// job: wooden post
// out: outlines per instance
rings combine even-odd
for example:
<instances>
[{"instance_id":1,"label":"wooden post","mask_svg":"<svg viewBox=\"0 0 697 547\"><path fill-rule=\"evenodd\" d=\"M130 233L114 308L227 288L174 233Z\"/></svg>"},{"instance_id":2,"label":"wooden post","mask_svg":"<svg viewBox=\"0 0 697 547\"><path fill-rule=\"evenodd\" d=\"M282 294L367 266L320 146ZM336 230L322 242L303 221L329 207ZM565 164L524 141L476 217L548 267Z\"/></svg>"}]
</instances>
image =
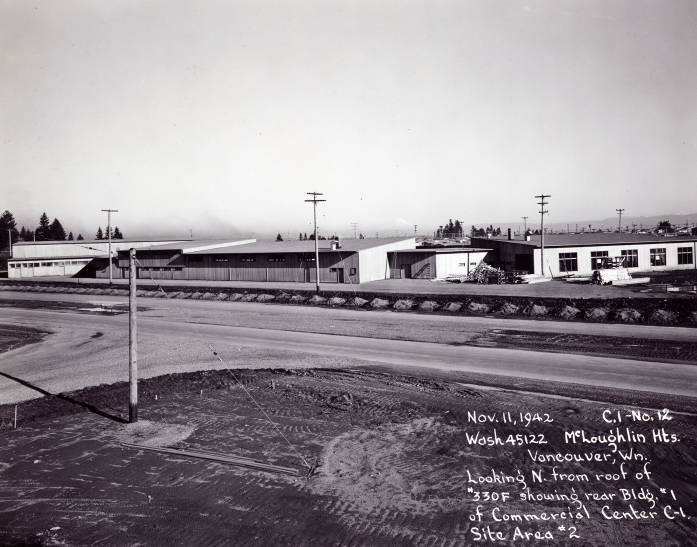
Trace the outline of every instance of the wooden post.
<instances>
[{"instance_id":1,"label":"wooden post","mask_svg":"<svg viewBox=\"0 0 697 547\"><path fill-rule=\"evenodd\" d=\"M136 281L135 248L129 249L129 423L137 422L138 418L137 363L137 329L136 314L137 310L136 295Z\"/></svg>"}]
</instances>

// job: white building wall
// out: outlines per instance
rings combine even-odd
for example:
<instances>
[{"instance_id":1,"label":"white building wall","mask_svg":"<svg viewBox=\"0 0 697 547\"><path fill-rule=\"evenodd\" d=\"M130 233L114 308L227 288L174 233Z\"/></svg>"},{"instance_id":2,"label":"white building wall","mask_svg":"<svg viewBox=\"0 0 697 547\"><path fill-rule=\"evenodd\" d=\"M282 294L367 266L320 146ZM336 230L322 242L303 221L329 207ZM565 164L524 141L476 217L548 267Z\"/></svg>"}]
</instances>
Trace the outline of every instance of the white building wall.
<instances>
[{"instance_id":1,"label":"white building wall","mask_svg":"<svg viewBox=\"0 0 697 547\"><path fill-rule=\"evenodd\" d=\"M389 279L389 267L387 254L391 251L414 249L416 248L416 241L414 237L358 251L359 261L359 283L363 283L376 280Z\"/></svg>"},{"instance_id":2,"label":"white building wall","mask_svg":"<svg viewBox=\"0 0 697 547\"><path fill-rule=\"evenodd\" d=\"M591 252L598 251L607 251L609 257L621 257L621 250L638 250L638 267L627 268L630 272L645 271L659 271L681 269L696 269L697 263L697 243L692 241L672 242L667 237L665 241L660 241L648 243L615 245L554 248L544 248L545 276L552 276L568 275L568 273L575 273L581 275L591 275L593 271L591 267ZM577 253L578 272L561 272L559 268L559 253L573 253ZM651 266L650 255L650 250L656 248L666 248L666 266ZM678 248L691 247L693 263L684 265L678 264ZM540 274L540 249L535 249L534 253L535 269L536 274Z\"/></svg>"},{"instance_id":3,"label":"white building wall","mask_svg":"<svg viewBox=\"0 0 697 547\"><path fill-rule=\"evenodd\" d=\"M108 257L108 241L90 242L79 241L71 242L66 241L45 243L33 242L21 242L12 245L12 257L8 262L8 278L25 278L45 276L72 276L81 270L92 259L76 257ZM181 240L163 241L134 241L112 240L112 254L114 258L119 250L126 250L130 248L141 248L161 244L173 243Z\"/></svg>"},{"instance_id":4,"label":"white building wall","mask_svg":"<svg viewBox=\"0 0 697 547\"><path fill-rule=\"evenodd\" d=\"M478 265L483 260L488 251L476 251L478 252L444 253L435 253L436 265L436 279L442 279L450 275L466 275Z\"/></svg>"},{"instance_id":5,"label":"white building wall","mask_svg":"<svg viewBox=\"0 0 697 547\"><path fill-rule=\"evenodd\" d=\"M68 259L56 260L49 261L43 260L29 261L31 260L12 261L8 263L8 278L27 278L43 276L71 276L79 272L83 267L89 263L92 259L78 259L74 260Z\"/></svg>"}]
</instances>

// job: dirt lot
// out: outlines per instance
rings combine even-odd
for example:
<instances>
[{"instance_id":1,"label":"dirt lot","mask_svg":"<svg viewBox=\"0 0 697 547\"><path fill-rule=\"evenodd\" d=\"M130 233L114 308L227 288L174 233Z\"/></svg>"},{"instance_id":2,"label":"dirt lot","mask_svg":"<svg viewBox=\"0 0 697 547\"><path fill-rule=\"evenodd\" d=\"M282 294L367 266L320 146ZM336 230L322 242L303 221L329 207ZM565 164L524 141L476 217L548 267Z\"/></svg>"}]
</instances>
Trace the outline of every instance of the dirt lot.
<instances>
[{"instance_id":1,"label":"dirt lot","mask_svg":"<svg viewBox=\"0 0 697 547\"><path fill-rule=\"evenodd\" d=\"M547 386L555 397L471 386L480 379L470 375L418 377L377 370L312 370L226 370L165 376L140 382L141 423L123 424L128 387L123 384L86 389L61 398L47 397L18 405L19 427L12 430L8 418L15 407L0 407L2 445L0 449L0 543L4 545L34 544L185 545L473 545L473 525L481 529L488 525L510 534L515 524L495 522L491 503L475 500L468 477L512 474L532 468L525 448L549 452L563 451L563 432L580 427L594 434L608 430L600 418L603 409L630 409L622 404L658 405L694 412L694 400L661 401L627 392L569 391L567 385ZM591 518L577 515L574 528L581 539L570 539L571 530L539 521L520 525L525 530L554 533L553 545L691 545L697 532L694 519L608 520L599 516L602 505L626 511L627 501L589 501L584 494L630 486L603 479L592 483L563 483L528 487L533 494L576 491ZM677 413L665 428L681 438L676 444L632 445L651 460L652 480L631 485L658 492L660 486L676 494L673 504L692 511L697 490L697 417ZM535 424L526 429L549 440L547 446L472 446L465 434L490 433L492 424L472 423L467 412L494 413L546 412L554 421ZM123 441L202 450L245 457L299 470L298 477L122 446ZM515 494L504 506L508 513L566 511L571 503L554 500L519 500L525 490L519 483L474 488ZM589 473L616 469L612 464L544 464L537 466L549 475L553 469ZM238 378L294 447L285 442L249 399ZM496 423L499 435L526 433L525 426ZM302 476L306 468L295 450L306 460L319 466L309 478ZM632 431L647 433L656 424L631 422ZM578 395L614 401L601 403L566 398ZM481 523L471 520L478 505L484 513ZM634 508L648 510L647 501L634 500ZM520 383L518 389L540 388L539 383ZM632 472L641 469L641 462L630 462ZM497 544L512 545L510 538Z\"/></svg>"}]
</instances>

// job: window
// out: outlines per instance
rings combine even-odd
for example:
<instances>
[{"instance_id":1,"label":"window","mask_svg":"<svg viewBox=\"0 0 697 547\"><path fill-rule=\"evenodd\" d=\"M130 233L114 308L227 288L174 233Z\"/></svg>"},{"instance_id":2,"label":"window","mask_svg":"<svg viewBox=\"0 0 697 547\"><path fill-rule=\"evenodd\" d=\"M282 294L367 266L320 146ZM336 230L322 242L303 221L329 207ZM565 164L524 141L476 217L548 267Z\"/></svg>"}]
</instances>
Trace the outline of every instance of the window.
<instances>
[{"instance_id":1,"label":"window","mask_svg":"<svg viewBox=\"0 0 697 547\"><path fill-rule=\"evenodd\" d=\"M599 270L603 262L602 258L608 258L608 251L591 251L591 270Z\"/></svg>"},{"instance_id":2,"label":"window","mask_svg":"<svg viewBox=\"0 0 697 547\"><path fill-rule=\"evenodd\" d=\"M285 262L286 260L285 256L269 256L268 258L268 262Z\"/></svg>"},{"instance_id":3,"label":"window","mask_svg":"<svg viewBox=\"0 0 697 547\"><path fill-rule=\"evenodd\" d=\"M690 247L680 247L677 249L678 253L678 264L680 265L693 264L693 249Z\"/></svg>"},{"instance_id":4,"label":"window","mask_svg":"<svg viewBox=\"0 0 697 547\"><path fill-rule=\"evenodd\" d=\"M228 258L218 257L213 260L217 263L226 263L228 262Z\"/></svg>"},{"instance_id":5,"label":"window","mask_svg":"<svg viewBox=\"0 0 697 547\"><path fill-rule=\"evenodd\" d=\"M254 257L247 256L243 256L239 258L241 262L256 262L256 258Z\"/></svg>"},{"instance_id":6,"label":"window","mask_svg":"<svg viewBox=\"0 0 697 547\"><path fill-rule=\"evenodd\" d=\"M574 272L578 271L577 252L569 252L567 253L559 253L559 272Z\"/></svg>"},{"instance_id":7,"label":"window","mask_svg":"<svg viewBox=\"0 0 697 547\"><path fill-rule=\"evenodd\" d=\"M351 268L350 269L350 275L356 275L357 271L358 270L354 267L353 267Z\"/></svg>"},{"instance_id":8,"label":"window","mask_svg":"<svg viewBox=\"0 0 697 547\"><path fill-rule=\"evenodd\" d=\"M628 250L621 250L621 257L625 258L624 267L632 268L638 267L638 249L632 249Z\"/></svg>"},{"instance_id":9,"label":"window","mask_svg":"<svg viewBox=\"0 0 697 547\"><path fill-rule=\"evenodd\" d=\"M655 248L650 250L650 262L651 266L666 266L666 248Z\"/></svg>"}]
</instances>

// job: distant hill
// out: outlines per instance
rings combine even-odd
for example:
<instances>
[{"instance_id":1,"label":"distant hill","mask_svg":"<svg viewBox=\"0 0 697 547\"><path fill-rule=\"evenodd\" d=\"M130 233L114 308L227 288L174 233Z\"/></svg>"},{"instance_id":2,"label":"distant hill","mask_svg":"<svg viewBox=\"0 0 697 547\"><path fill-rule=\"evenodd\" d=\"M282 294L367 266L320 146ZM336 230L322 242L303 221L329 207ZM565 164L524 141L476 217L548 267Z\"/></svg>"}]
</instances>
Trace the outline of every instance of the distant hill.
<instances>
[{"instance_id":1,"label":"distant hill","mask_svg":"<svg viewBox=\"0 0 697 547\"><path fill-rule=\"evenodd\" d=\"M674 214L670 213L650 216L622 216L622 224L623 228L636 226L637 230L641 227L646 228L650 228L655 227L661 220L669 220L675 227L684 227L686 224L691 227L697 225L697 212L689 214ZM583 220L564 222L548 222L545 217L545 226L553 230L566 231L567 227L572 231L575 231L577 226L579 231L583 228L587 230L589 225L594 229L616 229L618 225L618 216L601 219L589 220ZM517 228L522 222L519 220L512 223L493 223L494 227L500 226L503 230L507 227L513 227ZM528 219L528 226L534 229L539 226L539 215Z\"/></svg>"}]
</instances>

